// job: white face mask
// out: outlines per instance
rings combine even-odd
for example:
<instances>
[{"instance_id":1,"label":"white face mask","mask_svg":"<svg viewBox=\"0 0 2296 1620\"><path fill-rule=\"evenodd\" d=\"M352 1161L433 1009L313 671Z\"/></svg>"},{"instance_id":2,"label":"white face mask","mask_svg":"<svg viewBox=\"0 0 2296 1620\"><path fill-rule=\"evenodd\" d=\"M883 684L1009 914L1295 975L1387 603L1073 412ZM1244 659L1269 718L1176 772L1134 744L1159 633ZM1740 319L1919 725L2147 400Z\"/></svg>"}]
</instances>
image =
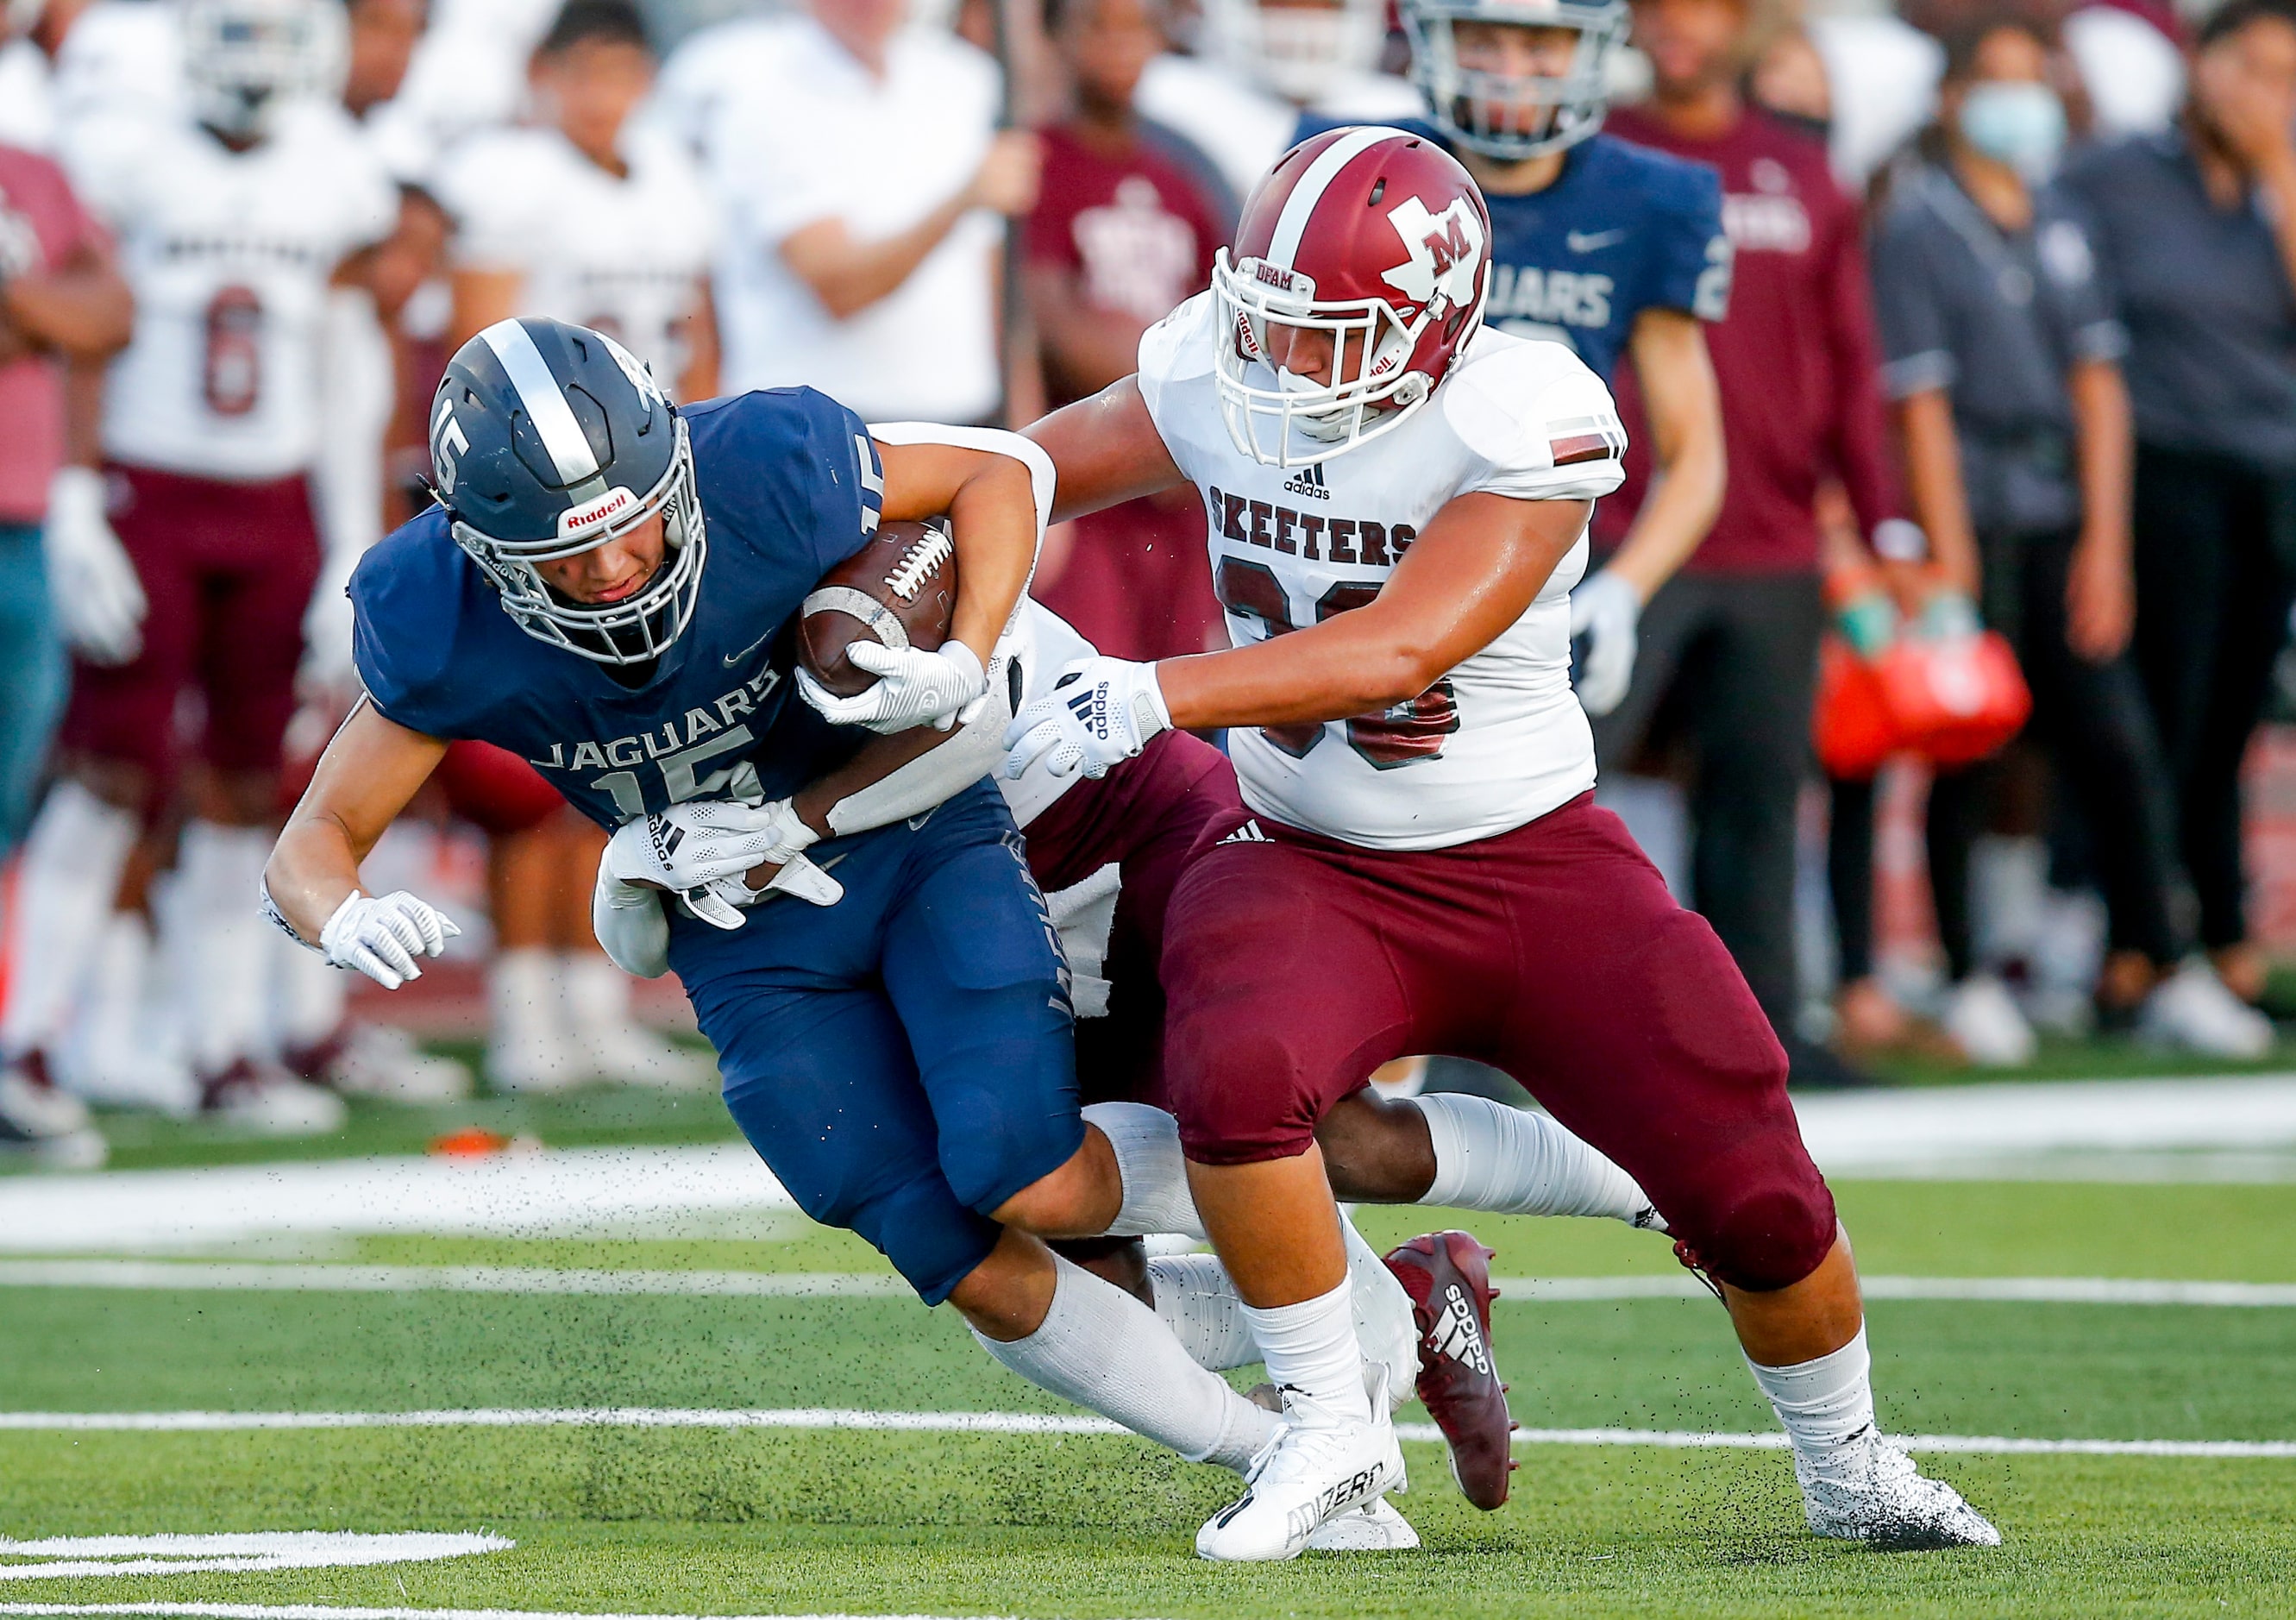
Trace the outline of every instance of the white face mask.
<instances>
[{"instance_id":1,"label":"white face mask","mask_svg":"<svg viewBox=\"0 0 2296 1620\"><path fill-rule=\"evenodd\" d=\"M2066 120L2062 103L2056 93L2045 85L2025 81L1982 81L1970 87L1964 99L1958 120L1961 135L1976 151L2013 168L2030 182L2044 179L2053 173L2066 140Z\"/></svg>"}]
</instances>

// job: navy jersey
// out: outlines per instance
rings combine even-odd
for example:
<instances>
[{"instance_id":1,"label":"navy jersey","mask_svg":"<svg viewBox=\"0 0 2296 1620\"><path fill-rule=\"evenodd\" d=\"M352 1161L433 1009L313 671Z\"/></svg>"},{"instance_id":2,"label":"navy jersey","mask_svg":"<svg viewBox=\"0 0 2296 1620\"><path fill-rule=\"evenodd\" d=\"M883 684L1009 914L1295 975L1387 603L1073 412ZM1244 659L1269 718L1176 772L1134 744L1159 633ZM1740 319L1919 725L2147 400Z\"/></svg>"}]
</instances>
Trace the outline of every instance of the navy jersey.
<instances>
[{"instance_id":1,"label":"navy jersey","mask_svg":"<svg viewBox=\"0 0 2296 1620\"><path fill-rule=\"evenodd\" d=\"M1493 222L1493 274L1485 322L1510 334L1565 343L1609 383L1639 313L1652 308L1686 311L1707 322L1719 321L1726 312L1733 252L1723 227L1720 180L1712 168L1654 152L1600 133L1568 150L1558 179L1539 193L1511 195L1485 194ZM1398 126L1452 150L1449 141L1431 125L1414 119ZM1308 115L1294 136L1298 141L1338 124Z\"/></svg>"},{"instance_id":2,"label":"navy jersey","mask_svg":"<svg viewBox=\"0 0 2296 1620\"><path fill-rule=\"evenodd\" d=\"M487 741L525 757L581 811L605 827L696 796L784 795L849 756L869 734L825 723L793 691L790 627L798 606L827 570L856 553L878 523L882 472L864 423L850 411L810 389L754 392L685 408L709 548L692 621L641 685L628 688L603 666L527 635L504 612L481 570L454 543L443 509L430 509L368 552L351 580L357 666L377 710L396 722L434 737Z\"/></svg>"}]
</instances>

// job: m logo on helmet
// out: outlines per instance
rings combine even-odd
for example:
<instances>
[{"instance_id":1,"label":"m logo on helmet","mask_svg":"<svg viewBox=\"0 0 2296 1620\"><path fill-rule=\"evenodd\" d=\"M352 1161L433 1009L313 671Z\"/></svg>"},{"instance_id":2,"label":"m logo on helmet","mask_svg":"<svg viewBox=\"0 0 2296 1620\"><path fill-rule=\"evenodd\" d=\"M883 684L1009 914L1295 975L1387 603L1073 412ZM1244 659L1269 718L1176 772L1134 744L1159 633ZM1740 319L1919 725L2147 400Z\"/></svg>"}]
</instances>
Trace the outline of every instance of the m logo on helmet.
<instances>
[{"instance_id":1,"label":"m logo on helmet","mask_svg":"<svg viewBox=\"0 0 2296 1620\"><path fill-rule=\"evenodd\" d=\"M1431 214L1423 200L1414 195L1406 197L1387 215L1410 256L1408 262L1382 272L1382 280L1396 289L1414 309L1431 306L1440 300L1447 306L1471 305L1476 294L1476 275L1484 242L1483 224L1468 200L1456 197L1440 216Z\"/></svg>"}]
</instances>

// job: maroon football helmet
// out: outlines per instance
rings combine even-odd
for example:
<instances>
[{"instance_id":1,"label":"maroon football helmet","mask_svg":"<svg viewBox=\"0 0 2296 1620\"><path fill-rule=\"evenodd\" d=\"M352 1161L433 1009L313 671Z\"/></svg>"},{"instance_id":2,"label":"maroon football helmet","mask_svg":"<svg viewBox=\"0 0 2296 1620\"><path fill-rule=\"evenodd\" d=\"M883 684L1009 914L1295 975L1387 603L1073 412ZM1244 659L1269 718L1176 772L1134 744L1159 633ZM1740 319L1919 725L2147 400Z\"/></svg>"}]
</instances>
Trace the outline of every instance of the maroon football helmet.
<instances>
[{"instance_id":1,"label":"maroon football helmet","mask_svg":"<svg viewBox=\"0 0 2296 1620\"><path fill-rule=\"evenodd\" d=\"M1319 463L1396 428L1424 402L1480 325L1488 285L1490 227L1487 206L1475 183L1454 158L1425 138L1380 126L1328 131L1298 145L1280 160L1247 201L1234 251L1218 254L1212 278L1222 328L1216 337L1217 380L1224 418L1238 449L1267 465L1291 466ZM1268 354L1270 325L1330 333L1334 360L1327 383L1280 369Z\"/></svg>"}]
</instances>

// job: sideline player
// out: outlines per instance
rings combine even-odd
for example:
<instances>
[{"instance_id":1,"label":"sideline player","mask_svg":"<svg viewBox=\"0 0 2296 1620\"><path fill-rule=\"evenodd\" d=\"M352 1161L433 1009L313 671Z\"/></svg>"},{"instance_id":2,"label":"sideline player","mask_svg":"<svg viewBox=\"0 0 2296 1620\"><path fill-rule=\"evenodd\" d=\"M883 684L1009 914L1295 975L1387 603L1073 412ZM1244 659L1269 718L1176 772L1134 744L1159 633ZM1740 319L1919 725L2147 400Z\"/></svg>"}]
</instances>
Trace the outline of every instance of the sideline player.
<instances>
[{"instance_id":1,"label":"sideline player","mask_svg":"<svg viewBox=\"0 0 2296 1620\"><path fill-rule=\"evenodd\" d=\"M1103 771L1166 729L1227 727L1246 806L1180 877L1166 926L1167 1083L1180 1117L1193 1195L1285 1401L1287 1426L1243 1496L1199 1531L1199 1553L1221 1559L1292 1557L1319 1521L1395 1487L1402 1467L1387 1415L1365 1400L1334 1208L1314 1125L1384 1060L1418 1050L1483 1057L1522 1080L1563 1122L1647 1188L1687 1259L1717 1281L1757 1379L1787 1429L1812 1528L1889 1546L1997 1543L1997 1534L1947 1486L1927 1480L1875 1429L1856 1272L1828 1191L1798 1138L1779 1045L1710 927L1677 905L1614 817L1595 808L1590 728L1568 686L1568 591L1582 572L1591 501L1618 486L1625 440L1603 384L1562 348L1480 331L1490 227L1479 192L1459 164L1420 137L1374 127L1323 135L1290 152L1256 192L1213 286L1149 334L1138 375L1037 425L1060 473L1063 515L1189 480L1206 489L1215 580L1240 646L1151 665L1087 660L1013 721L1011 774L1049 753L1052 769ZM1434 1132L1438 1184L1482 1176L1504 1143ZM1331 501L1310 509L1295 493L1312 469Z\"/></svg>"},{"instance_id":2,"label":"sideline player","mask_svg":"<svg viewBox=\"0 0 2296 1620\"><path fill-rule=\"evenodd\" d=\"M1631 358L1645 406L1657 480L1619 550L1571 593L1571 634L1582 641L1574 685L1589 715L1607 714L1626 697L1633 670L1641 609L1696 549L1721 506L1725 477L1724 434L1718 394L1701 324L1724 317L1733 265L1718 178L1709 169L1603 134L1613 58L1628 33L1626 0L1403 0L1402 15L1413 44L1413 75L1426 99L1430 121L1481 190L1492 216L1492 285L1483 319L1496 331L1566 343L1608 384L1623 357Z\"/></svg>"},{"instance_id":3,"label":"sideline player","mask_svg":"<svg viewBox=\"0 0 2296 1620\"><path fill-rule=\"evenodd\" d=\"M1188 1200L1174 1137L1152 1160L1078 1115L1067 989L1043 900L1029 878L1009 813L978 769L898 810L885 806L910 785L833 795L824 832L800 821L788 795L977 708L1002 719L1004 682L993 645L1023 589L1052 495L1050 463L1018 435L964 429L876 427L810 390L771 391L676 409L631 357L598 333L534 317L488 327L449 364L430 420L439 506L368 553L353 581L358 665L369 695L331 744L266 868L268 902L298 939L396 989L453 929L414 895L362 892L357 865L456 739L476 737L521 754L613 839L600 906L654 927L720 1057L728 1110L803 1209L868 1238L929 1303L950 1300L1004 1366L1190 1458L1243 1470L1276 1422L1193 1361L1150 1308L1026 1236L1175 1229ZM823 573L859 549L882 519L950 515L961 572L951 638L942 650L874 655L881 680L857 700L796 699L790 621ZM742 876L760 863L774 869L762 894Z\"/></svg>"},{"instance_id":4,"label":"sideline player","mask_svg":"<svg viewBox=\"0 0 2296 1620\"><path fill-rule=\"evenodd\" d=\"M179 12L191 116L111 112L78 128L70 157L83 194L116 230L136 304L135 334L109 375L102 427L112 523L149 599L138 656L115 667L80 662L57 743L62 777L37 820L27 854L20 975L8 1007L4 1045L12 1062L55 1051L86 985L137 839L169 806L180 765L175 729L180 696L195 687L205 699L205 726L163 938L180 981L188 1060L207 1108L260 1130L328 1130L341 1121L341 1103L264 1060L267 942L240 900L261 872L320 547L308 477L322 434L320 345L329 280L347 257L389 233L397 217L397 192L333 99L342 71L342 7L333 0L188 0Z\"/></svg>"}]
</instances>

